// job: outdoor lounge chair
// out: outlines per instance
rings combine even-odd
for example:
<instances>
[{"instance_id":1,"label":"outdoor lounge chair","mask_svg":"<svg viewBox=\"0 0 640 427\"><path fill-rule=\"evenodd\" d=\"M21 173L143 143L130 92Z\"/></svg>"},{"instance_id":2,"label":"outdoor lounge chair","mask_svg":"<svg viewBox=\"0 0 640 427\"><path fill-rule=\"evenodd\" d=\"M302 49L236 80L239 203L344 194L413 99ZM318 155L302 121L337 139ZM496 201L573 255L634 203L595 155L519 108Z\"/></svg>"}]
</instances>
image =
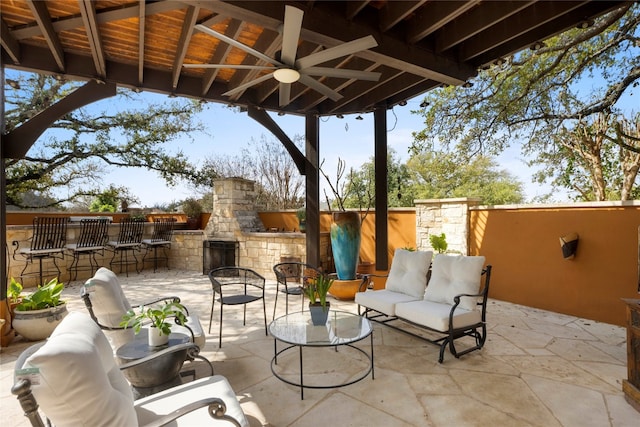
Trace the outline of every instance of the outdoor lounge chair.
<instances>
[{"instance_id":1,"label":"outdoor lounge chair","mask_svg":"<svg viewBox=\"0 0 640 427\"><path fill-rule=\"evenodd\" d=\"M401 249L396 249L385 290L369 290L357 293L355 299L359 311L364 307L364 315L370 319L440 346L439 363L443 363L444 353L447 346L456 358L472 351L481 349L486 339L486 309L491 271L490 265L483 268L485 258L481 256L455 256L440 254L435 257L430 269L431 252L412 252ZM475 340L475 344L458 352L454 341L468 336ZM414 333L401 326L403 322L427 331L427 336ZM484 283L481 287L481 276L484 276ZM428 335L437 335L433 339Z\"/></svg>"},{"instance_id":2,"label":"outdoor lounge chair","mask_svg":"<svg viewBox=\"0 0 640 427\"><path fill-rule=\"evenodd\" d=\"M111 426L195 426L199 425L216 426L232 425L239 426L249 426L234 392L225 377L216 375L173 387L153 395L134 401L133 394L122 372L129 364L118 367L106 336L90 317L80 312L71 312L56 329L48 340L25 350L15 364L15 381L12 388L32 426L44 427L39 410L57 427L74 426L106 427ZM152 359L138 363L154 363Z\"/></svg>"},{"instance_id":3,"label":"outdoor lounge chair","mask_svg":"<svg viewBox=\"0 0 640 427\"><path fill-rule=\"evenodd\" d=\"M126 328L119 326L123 316L128 310L164 301L181 302L177 296L166 296L134 306L131 306L126 297L115 274L105 267L101 267L92 278L88 279L81 290L81 295L92 319L104 330L115 350L133 339L133 328ZM187 322L184 326L176 325L172 326L172 331L183 333L191 337L192 341L200 348L204 347L206 338L198 317L194 315L187 315Z\"/></svg>"}]
</instances>

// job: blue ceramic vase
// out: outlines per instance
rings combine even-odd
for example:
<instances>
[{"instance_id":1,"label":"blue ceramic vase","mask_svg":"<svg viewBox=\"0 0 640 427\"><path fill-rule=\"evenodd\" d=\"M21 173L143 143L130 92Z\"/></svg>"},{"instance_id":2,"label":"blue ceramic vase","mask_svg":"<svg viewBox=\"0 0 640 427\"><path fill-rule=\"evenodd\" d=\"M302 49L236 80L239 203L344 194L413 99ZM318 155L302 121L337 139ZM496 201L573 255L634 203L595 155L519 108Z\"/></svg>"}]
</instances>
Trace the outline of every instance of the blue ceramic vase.
<instances>
[{"instance_id":1,"label":"blue ceramic vase","mask_svg":"<svg viewBox=\"0 0 640 427\"><path fill-rule=\"evenodd\" d=\"M333 219L330 230L331 245L337 276L339 280L354 280L356 277L356 272L359 259L360 246L361 242L361 228L360 213L351 211L345 212L333 212Z\"/></svg>"}]
</instances>

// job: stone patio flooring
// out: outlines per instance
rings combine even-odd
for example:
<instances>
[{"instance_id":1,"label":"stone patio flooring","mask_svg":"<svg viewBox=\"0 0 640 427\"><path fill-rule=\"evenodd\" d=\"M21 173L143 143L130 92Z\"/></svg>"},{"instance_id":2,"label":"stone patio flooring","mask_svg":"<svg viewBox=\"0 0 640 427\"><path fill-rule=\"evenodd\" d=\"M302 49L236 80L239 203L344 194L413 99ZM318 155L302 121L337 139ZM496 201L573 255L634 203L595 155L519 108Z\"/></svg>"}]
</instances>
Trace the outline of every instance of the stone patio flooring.
<instances>
[{"instance_id":1,"label":"stone patio flooring","mask_svg":"<svg viewBox=\"0 0 640 427\"><path fill-rule=\"evenodd\" d=\"M213 363L216 374L227 376L253 426L449 426L640 426L640 414L627 403L621 390L622 379L626 377L626 338L624 328L494 300L490 300L488 308L488 338L484 349L456 359L447 351L443 365L437 363L438 348L423 341L374 323L375 380L368 378L347 387L326 390L306 389L301 401L299 389L275 379L270 369L270 361L273 355L273 338L265 336L261 303L249 305L247 326L242 326L242 308L226 307L224 317L223 347L218 349L216 317L206 346L201 353ZM123 288L131 303L141 302L156 295L178 295L192 312L197 312L206 331L211 303L211 286L207 277L197 273L172 270L120 276ZM309 349L305 353L305 379L322 381L328 379L341 381L358 375L366 364L356 352ZM16 399L10 393L15 359L30 343L18 338L0 354L0 410L3 426L28 426ZM70 310L86 311L79 295L80 282L74 282L64 290ZM273 277L267 277L267 321L272 320L275 284ZM358 312L355 303L332 300L332 309ZM284 300L279 298L278 315L284 314ZM294 310L300 309L297 297L290 301ZM368 338L359 345L368 348Z\"/></svg>"}]
</instances>

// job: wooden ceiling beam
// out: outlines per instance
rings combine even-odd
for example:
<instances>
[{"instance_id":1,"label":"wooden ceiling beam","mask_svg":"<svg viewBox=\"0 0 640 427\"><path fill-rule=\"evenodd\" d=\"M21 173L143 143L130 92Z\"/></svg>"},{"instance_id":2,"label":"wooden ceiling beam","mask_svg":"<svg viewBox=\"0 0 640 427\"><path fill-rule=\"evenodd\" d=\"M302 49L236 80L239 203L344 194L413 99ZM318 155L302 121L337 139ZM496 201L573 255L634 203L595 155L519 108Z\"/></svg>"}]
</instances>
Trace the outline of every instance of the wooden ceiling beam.
<instances>
[{"instance_id":1,"label":"wooden ceiling beam","mask_svg":"<svg viewBox=\"0 0 640 427\"><path fill-rule=\"evenodd\" d=\"M144 78L144 64L145 42L146 10L146 0L139 0L138 5L138 73L138 82L139 86L143 86Z\"/></svg>"},{"instance_id":2,"label":"wooden ceiling beam","mask_svg":"<svg viewBox=\"0 0 640 427\"><path fill-rule=\"evenodd\" d=\"M407 34L407 43L414 44L436 31L440 28L474 7L481 2L478 0L471 1L458 1L432 2L418 11L409 23Z\"/></svg>"},{"instance_id":3,"label":"wooden ceiling beam","mask_svg":"<svg viewBox=\"0 0 640 427\"><path fill-rule=\"evenodd\" d=\"M386 32L413 13L424 4L428 0L422 0L418 1L395 1L387 2L380 11L379 27L381 31Z\"/></svg>"},{"instance_id":4,"label":"wooden ceiling beam","mask_svg":"<svg viewBox=\"0 0 640 427\"><path fill-rule=\"evenodd\" d=\"M347 20L351 20L357 16L363 8L371 2L368 0L359 1L353 0L351 1L345 2L345 6L346 10L345 16Z\"/></svg>"},{"instance_id":5,"label":"wooden ceiling beam","mask_svg":"<svg viewBox=\"0 0 640 427\"><path fill-rule=\"evenodd\" d=\"M88 40L97 76L106 81L106 66L104 53L101 40L100 31L98 26L96 14L93 1L88 0L83 0L79 2L84 27Z\"/></svg>"},{"instance_id":6,"label":"wooden ceiling beam","mask_svg":"<svg viewBox=\"0 0 640 427\"><path fill-rule=\"evenodd\" d=\"M188 48L189 42L192 36L198 15L199 11L199 7L189 6L187 9L182 25L180 36L178 41L173 64L172 75L172 87L177 89L178 81L182 71L182 67Z\"/></svg>"},{"instance_id":7,"label":"wooden ceiling beam","mask_svg":"<svg viewBox=\"0 0 640 427\"><path fill-rule=\"evenodd\" d=\"M11 59L15 63L20 63L21 54L21 50L20 45L16 39L12 35L10 30L8 26L4 20L0 19L0 43L2 47L7 53Z\"/></svg>"},{"instance_id":8,"label":"wooden ceiling beam","mask_svg":"<svg viewBox=\"0 0 640 427\"><path fill-rule=\"evenodd\" d=\"M227 44L225 47L221 47L220 42L207 63L214 64L221 64L225 62L232 49L232 46ZM216 77L221 69L217 68L205 70L203 81L203 93L206 93L214 82ZM241 31L241 22L235 19L231 19L224 33L227 36L234 39L238 37Z\"/></svg>"},{"instance_id":9,"label":"wooden ceiling beam","mask_svg":"<svg viewBox=\"0 0 640 427\"><path fill-rule=\"evenodd\" d=\"M46 2L27 0L27 3L32 12L37 23L37 25L49 48L51 55L56 63L60 72L64 72L65 68L64 55L64 50L51 21L50 15L47 8Z\"/></svg>"},{"instance_id":10,"label":"wooden ceiling beam","mask_svg":"<svg viewBox=\"0 0 640 427\"><path fill-rule=\"evenodd\" d=\"M435 48L437 52L441 52L451 48L476 35L494 25L498 22L503 21L511 16L532 5L537 0L529 1L511 1L491 2L483 3L482 6L468 11L464 14L454 21L447 24L438 30L436 34Z\"/></svg>"}]
</instances>

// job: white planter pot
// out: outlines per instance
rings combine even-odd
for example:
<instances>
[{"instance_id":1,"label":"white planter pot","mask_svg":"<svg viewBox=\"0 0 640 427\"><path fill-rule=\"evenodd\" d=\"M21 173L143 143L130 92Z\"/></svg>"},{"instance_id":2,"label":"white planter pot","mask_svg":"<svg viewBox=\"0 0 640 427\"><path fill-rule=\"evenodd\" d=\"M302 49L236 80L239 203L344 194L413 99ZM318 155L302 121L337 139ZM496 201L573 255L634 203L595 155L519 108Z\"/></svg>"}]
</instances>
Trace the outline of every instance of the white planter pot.
<instances>
[{"instance_id":1,"label":"white planter pot","mask_svg":"<svg viewBox=\"0 0 640 427\"><path fill-rule=\"evenodd\" d=\"M24 311L14 310L14 317L12 322L12 326L18 334L28 340L35 341L46 339L60 322L68 313L66 303L55 307L38 310Z\"/></svg>"},{"instance_id":2,"label":"white planter pot","mask_svg":"<svg viewBox=\"0 0 640 427\"><path fill-rule=\"evenodd\" d=\"M150 327L148 330L148 343L150 347L155 347L162 346L167 344L169 339L169 335L160 334L160 331L156 328Z\"/></svg>"}]
</instances>

